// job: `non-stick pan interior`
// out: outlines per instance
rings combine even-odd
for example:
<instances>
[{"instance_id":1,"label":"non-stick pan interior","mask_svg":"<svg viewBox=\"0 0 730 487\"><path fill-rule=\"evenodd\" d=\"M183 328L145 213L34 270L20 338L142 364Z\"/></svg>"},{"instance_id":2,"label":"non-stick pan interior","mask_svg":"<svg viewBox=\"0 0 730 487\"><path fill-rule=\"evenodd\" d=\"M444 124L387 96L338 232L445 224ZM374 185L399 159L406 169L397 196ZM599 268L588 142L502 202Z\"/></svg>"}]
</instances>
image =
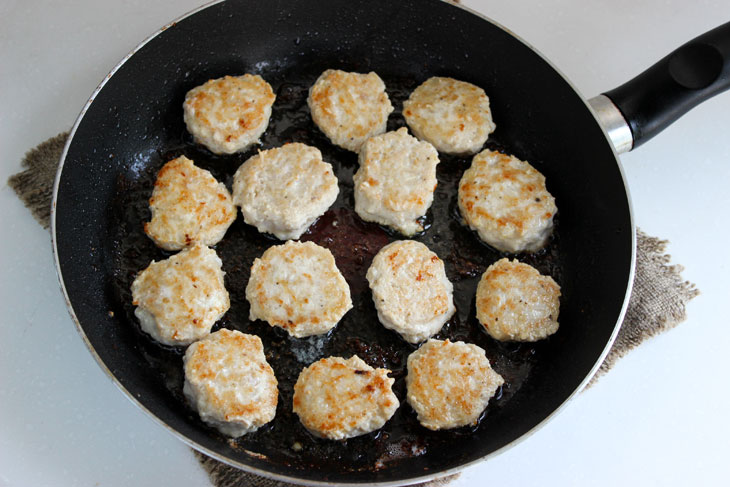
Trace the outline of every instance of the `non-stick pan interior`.
<instances>
[{"instance_id":1,"label":"non-stick pan interior","mask_svg":"<svg viewBox=\"0 0 730 487\"><path fill-rule=\"evenodd\" d=\"M546 418L570 396L589 373L608 343L620 314L631 272L632 234L630 214L623 181L610 146L581 98L546 61L510 34L461 8L439 1L326 1L312 2L227 2L213 5L165 29L124 63L95 97L72 137L59 182L55 213L55 241L64 286L84 335L100 360L131 398L189 441L230 462L272 474L312 481L349 482L398 481L432 475L479 459L519 438ZM306 89L325 68L377 72L385 81L396 110L389 121L389 129L405 125L400 114L402 101L416 85L432 75L452 76L482 86L489 95L497 128L487 145L528 160L543 173L559 208L555 237L543 252L519 257L556 278L562 287L560 332L538 344L499 344L477 329L472 297L480 272L501 256L460 225L455 203L456 183L470 159L444 156L439 167L439 186L425 233L417 237L445 259L449 278L454 282L458 312L437 337L477 342L507 381L477 427L434 433L419 427L404 397L404 360L413 348L378 324L363 275L374 252L397 236L359 220L352 210L352 174L356 168L356 155L333 147L313 126L306 107ZM181 351L154 345L138 328L132 316L128 289L136 271L165 256L141 232L156 171L172 156L186 154L230 186L232 174L254 151L220 158L194 145L182 122L182 101L187 90L213 77L247 72L262 74L278 93L271 124L262 140L264 149L295 140L318 146L339 175L341 195L331 211L304 237L332 248L352 288L355 307L327 338L295 340L261 322L250 322L243 292L252 259L277 242L259 234L239 218L217 248L224 262L233 307L219 325L261 335L282 389L275 422L237 441L228 441L202 423L181 399ZM381 432L338 443L315 439L300 426L291 412L291 388L299 370L313 360L331 354L346 356L356 353L374 365L392 369L401 408Z\"/></svg>"}]
</instances>

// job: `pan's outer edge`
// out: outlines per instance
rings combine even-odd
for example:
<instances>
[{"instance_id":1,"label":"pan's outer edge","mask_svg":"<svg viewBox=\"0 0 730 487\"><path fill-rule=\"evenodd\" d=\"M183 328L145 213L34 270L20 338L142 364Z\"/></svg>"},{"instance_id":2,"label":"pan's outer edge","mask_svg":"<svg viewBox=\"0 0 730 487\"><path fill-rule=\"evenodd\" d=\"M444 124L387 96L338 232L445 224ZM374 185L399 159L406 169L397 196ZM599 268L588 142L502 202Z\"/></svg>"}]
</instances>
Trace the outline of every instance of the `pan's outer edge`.
<instances>
[{"instance_id":1,"label":"pan's outer edge","mask_svg":"<svg viewBox=\"0 0 730 487\"><path fill-rule=\"evenodd\" d=\"M479 459L461 465L452 469L409 479L405 481L381 482L371 484L318 481L314 482L261 470L251 466L233 461L194 442L166 424L139 402L130 391L126 389L110 371L89 341L77 317L69 298L62 275L56 240L56 207L59 185L65 161L70 145L77 130L86 113L98 94L115 73L136 53L145 45L167 29L184 19L225 0L214 0L180 16L162 27L141 42L114 66L93 92L79 114L70 132L61 156L53 187L50 221L53 256L60 287L69 313L83 342L101 369L120 391L136 406L155 422L186 444L200 452L224 463L251 473L276 480L302 485L315 485L326 486L347 485L358 486L367 485L390 486L408 485L425 482L457 473L468 467L500 454L515 446L533 435L565 408L567 403L578 393L583 390L600 366L614 343L627 309L635 274L636 250L636 233L633 207L624 171L614 147L605 130L601 127L607 143L613 152L626 192L629 211L632 241L629 280L620 314L610 338L595 364L578 387L567 397L565 401L538 424L517 439ZM496 26L506 32L532 50L558 74L579 96L600 126L597 115L581 93L564 73L536 48L509 29L483 14L468 7L446 0L438 0L466 11Z\"/></svg>"}]
</instances>

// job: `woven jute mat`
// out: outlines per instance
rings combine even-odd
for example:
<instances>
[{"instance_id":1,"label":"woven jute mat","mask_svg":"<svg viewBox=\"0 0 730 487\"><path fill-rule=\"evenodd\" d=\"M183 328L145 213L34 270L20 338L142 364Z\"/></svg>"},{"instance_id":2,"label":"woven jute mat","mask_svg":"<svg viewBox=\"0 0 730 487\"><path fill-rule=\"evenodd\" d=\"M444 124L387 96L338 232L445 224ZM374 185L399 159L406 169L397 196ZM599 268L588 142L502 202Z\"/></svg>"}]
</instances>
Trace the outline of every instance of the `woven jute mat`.
<instances>
[{"instance_id":1,"label":"woven jute mat","mask_svg":"<svg viewBox=\"0 0 730 487\"><path fill-rule=\"evenodd\" d=\"M694 285L681 278L682 266L670 264L670 256L665 253L667 242L647 235L638 229L637 236L637 257L635 278L627 312L615 343L589 386L609 370L617 360L649 338L672 328L686 318L685 304L699 293ZM48 228L53 184L59 161L68 133L62 133L42 143L28 152L22 162L23 171L11 177L8 182L36 219L44 228ZM215 487L285 487L289 484L257 476L229 466L195 451L196 456ZM421 484L431 486L443 486L457 478L459 474Z\"/></svg>"}]
</instances>

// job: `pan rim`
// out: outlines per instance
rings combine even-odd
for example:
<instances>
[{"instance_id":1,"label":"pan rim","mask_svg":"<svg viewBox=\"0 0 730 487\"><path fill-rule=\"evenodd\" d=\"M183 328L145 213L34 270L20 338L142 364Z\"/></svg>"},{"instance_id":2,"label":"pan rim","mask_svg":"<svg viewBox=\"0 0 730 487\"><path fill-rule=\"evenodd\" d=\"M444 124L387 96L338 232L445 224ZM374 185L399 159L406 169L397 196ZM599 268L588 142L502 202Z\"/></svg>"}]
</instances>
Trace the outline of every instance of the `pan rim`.
<instances>
[{"instance_id":1,"label":"pan rim","mask_svg":"<svg viewBox=\"0 0 730 487\"><path fill-rule=\"evenodd\" d=\"M144 406L120 381L109 369L92 345L78 319L64 282L57 244L56 206L61 177L71 143L77 130L98 94L121 67L143 47L159 35L179 22L225 0L213 0L176 18L165 24L138 44L114 66L95 89L81 110L69 134L60 158L53 186L50 220L52 251L58 280L67 309L83 342L101 369L125 397L155 422L191 448L230 466L271 479L301 485L334 486L360 486L364 485L397 486L425 482L455 474L467 468L503 453L530 437L552 420L592 379L614 343L626 313L634 281L636 264L636 229L632 202L624 170L617 153L605 129L585 97L562 71L537 49L511 30L487 16L464 5L447 0L437 0L463 10L499 28L524 45L537 55L561 77L580 98L599 126L612 152L622 180L627 202L631 235L631 253L629 275L622 306L610 337L603 350L589 372L578 386L549 414L525 433L500 448L481 457L453 468L402 480L378 482L338 482L309 480L263 470L228 458L199 444L170 426Z\"/></svg>"}]
</instances>

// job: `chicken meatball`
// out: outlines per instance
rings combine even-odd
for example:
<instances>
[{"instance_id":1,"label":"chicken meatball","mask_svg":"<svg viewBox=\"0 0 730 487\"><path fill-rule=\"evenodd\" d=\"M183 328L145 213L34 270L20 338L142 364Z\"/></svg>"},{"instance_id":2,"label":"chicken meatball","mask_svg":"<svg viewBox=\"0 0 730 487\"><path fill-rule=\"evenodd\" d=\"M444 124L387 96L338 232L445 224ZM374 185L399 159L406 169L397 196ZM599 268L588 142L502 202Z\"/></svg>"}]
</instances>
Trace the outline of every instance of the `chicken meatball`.
<instances>
[{"instance_id":1,"label":"chicken meatball","mask_svg":"<svg viewBox=\"0 0 730 487\"><path fill-rule=\"evenodd\" d=\"M272 326L281 327L291 335L298 338L325 333L332 329L352 306L349 286L336 266L334 257L329 250L312 242L305 243L289 241L283 245L275 246L265 251L261 258L255 259L246 291L246 297L250 304L250 320L261 319L266 321Z\"/></svg>"},{"instance_id":2,"label":"chicken meatball","mask_svg":"<svg viewBox=\"0 0 730 487\"><path fill-rule=\"evenodd\" d=\"M298 416L303 425L315 436L336 440L354 437L374 431L382 427L392 416L399 406L399 402L392 390L394 379L388 377L389 370L381 368L374 369L356 355L347 360L339 357L330 357L319 360L303 370L300 374L294 387L293 410Z\"/></svg>"},{"instance_id":3,"label":"chicken meatball","mask_svg":"<svg viewBox=\"0 0 730 487\"><path fill-rule=\"evenodd\" d=\"M375 257L366 275L380 322L387 328L396 331L409 343L419 343L436 334L455 312L453 301L453 287L446 275L443 261L422 243L410 240L395 241L382 248Z\"/></svg>"},{"instance_id":4,"label":"chicken meatball","mask_svg":"<svg viewBox=\"0 0 730 487\"><path fill-rule=\"evenodd\" d=\"M242 333L234 330L222 329L193 344L187 350L184 357L184 372L185 378L183 392L189 403L198 413L203 421L228 436L237 437L253 431L274 419L278 402L278 383L273 371L266 360L262 343L259 337Z\"/></svg>"},{"instance_id":5,"label":"chicken meatball","mask_svg":"<svg viewBox=\"0 0 730 487\"><path fill-rule=\"evenodd\" d=\"M281 240L296 239L320 216L334 203L339 192L338 182L331 165L323 161L321 153L317 148L299 143L290 143L283 146L263 151L244 162L234 175L233 192L233 201L240 209L246 223L255 226L261 233L271 233Z\"/></svg>"},{"instance_id":6,"label":"chicken meatball","mask_svg":"<svg viewBox=\"0 0 730 487\"><path fill-rule=\"evenodd\" d=\"M331 69L324 72L309 90L308 103L313 121L333 144L351 151L358 152L361 146L369 137L385 132L388 117L393 109L385 89L385 85L379 76L373 72L366 74L354 73Z\"/></svg>"},{"instance_id":7,"label":"chicken meatball","mask_svg":"<svg viewBox=\"0 0 730 487\"><path fill-rule=\"evenodd\" d=\"M474 157L470 168L466 170L459 184L458 195L458 203L461 214L468 226L477 232L482 240L500 251L513 253L538 250L545 245L552 231L553 219L557 209L554 198L547 190L544 176L528 163L513 156L485 149Z\"/></svg>"},{"instance_id":8,"label":"chicken meatball","mask_svg":"<svg viewBox=\"0 0 730 487\"><path fill-rule=\"evenodd\" d=\"M403 106L403 115L412 132L420 139L428 141L443 153L459 155L473 154L479 151L496 126L493 122L488 98L483 89L470 83L444 77L431 77L414 90Z\"/></svg>"},{"instance_id":9,"label":"chicken meatball","mask_svg":"<svg viewBox=\"0 0 730 487\"><path fill-rule=\"evenodd\" d=\"M259 139L268 126L273 104L276 98L271 86L259 75L244 74L243 76L226 76L222 78L210 80L203 84L190 90L186 95L183 106L184 120L188 130L193 136L196 142L203 145L215 154L230 154L244 151L254 144L259 143Z\"/></svg>"},{"instance_id":10,"label":"chicken meatball","mask_svg":"<svg viewBox=\"0 0 730 487\"><path fill-rule=\"evenodd\" d=\"M208 335L214 323L220 319L230 307L229 295L224 285L224 274L221 261L214 250L202 245L198 244L159 262L154 261L136 277L131 287L135 314L139 321L142 330L161 343L168 345L187 345Z\"/></svg>"},{"instance_id":11,"label":"chicken meatball","mask_svg":"<svg viewBox=\"0 0 730 487\"><path fill-rule=\"evenodd\" d=\"M178 250L196 243L212 246L221 240L236 217L236 210L229 192L223 183L218 182L209 171L196 167L193 161L183 155L166 163L159 172L150 201L151 221L144 224L144 231L158 246L166 250Z\"/></svg>"},{"instance_id":12,"label":"chicken meatball","mask_svg":"<svg viewBox=\"0 0 730 487\"><path fill-rule=\"evenodd\" d=\"M423 225L417 220L425 215L433 200L433 194L437 185L436 167L439 162L438 153L430 143L421 141L409 135L406 127L399 130L372 137L365 142L359 154L359 168L354 177L355 210L363 220L375 222L391 227L407 236L423 231Z\"/></svg>"},{"instance_id":13,"label":"chicken meatball","mask_svg":"<svg viewBox=\"0 0 730 487\"><path fill-rule=\"evenodd\" d=\"M518 341L533 342L547 337L558 331L559 299L561 294L559 285L549 276L542 275L530 265L513 260L503 258L487 268L481 278L477 288L476 299L477 318L489 335L498 340L505 341Z\"/></svg>"},{"instance_id":14,"label":"chicken meatball","mask_svg":"<svg viewBox=\"0 0 730 487\"><path fill-rule=\"evenodd\" d=\"M490 400L504 381L502 377L492 369L483 349L473 344L430 339L407 358L407 401L416 412L419 422L425 427L432 430L448 429L475 424Z\"/></svg>"}]
</instances>

